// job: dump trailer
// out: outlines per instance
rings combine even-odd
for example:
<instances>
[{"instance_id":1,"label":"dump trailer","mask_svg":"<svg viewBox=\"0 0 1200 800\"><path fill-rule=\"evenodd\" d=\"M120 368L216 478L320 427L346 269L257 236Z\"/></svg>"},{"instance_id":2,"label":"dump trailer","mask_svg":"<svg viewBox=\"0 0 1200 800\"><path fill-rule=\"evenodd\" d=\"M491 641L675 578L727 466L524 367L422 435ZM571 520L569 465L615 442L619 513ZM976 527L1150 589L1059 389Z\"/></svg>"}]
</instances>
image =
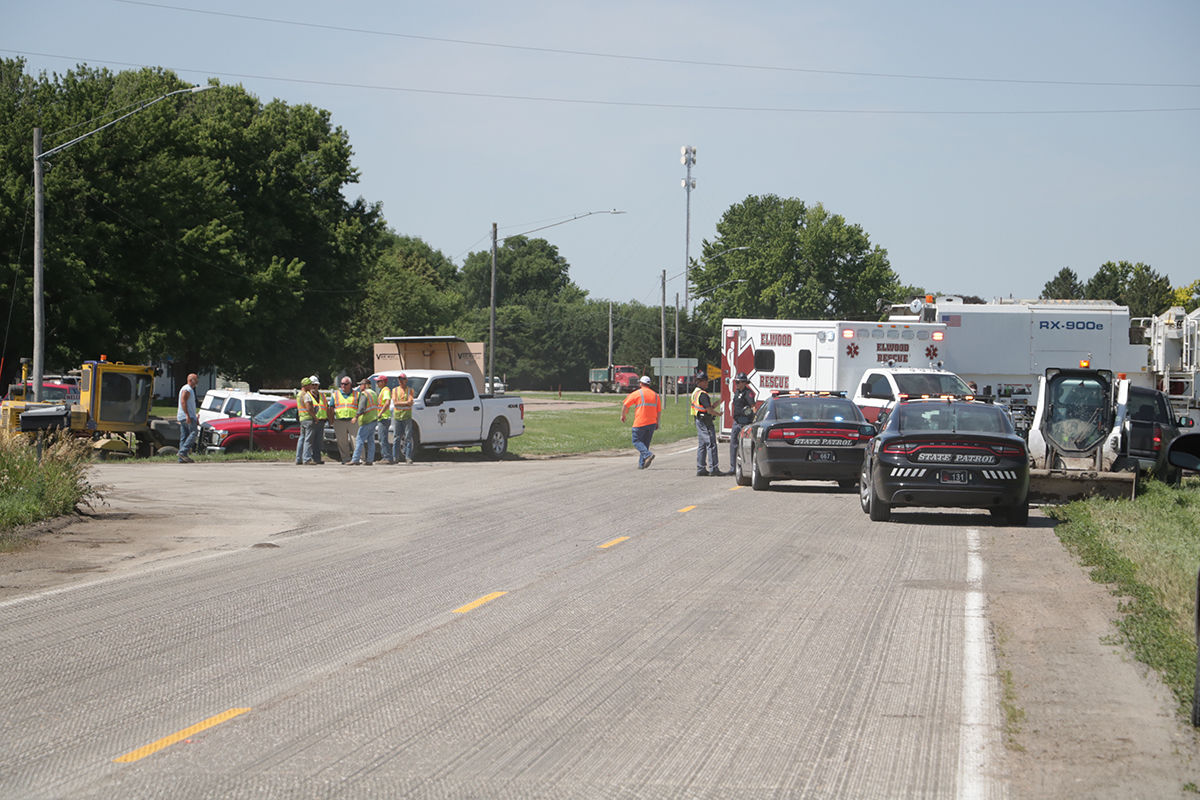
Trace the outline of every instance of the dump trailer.
<instances>
[{"instance_id":1,"label":"dump trailer","mask_svg":"<svg viewBox=\"0 0 1200 800\"><path fill-rule=\"evenodd\" d=\"M79 401L71 404L38 402L26 398L24 390L27 378L23 376L21 385L11 386L8 399L0 403L0 430L19 431L32 429L29 421L43 417L39 430L56 428L69 431L79 437L91 440L92 446L103 454L150 456L167 443L150 419L155 371L152 366L127 364L108 361L102 357L97 361L85 361L80 370ZM53 407L61 409L58 413L41 410ZM45 417L59 420L56 425L46 421Z\"/></svg>"},{"instance_id":2,"label":"dump trailer","mask_svg":"<svg viewBox=\"0 0 1200 800\"><path fill-rule=\"evenodd\" d=\"M1128 460L1122 457L1130 380L1107 370L1096 370L1082 367L1075 369L1049 368L1038 380L1036 408L1028 439L1031 464L1029 496L1032 502L1062 503L1087 497L1131 498L1136 494L1137 470L1127 470Z\"/></svg>"}]
</instances>

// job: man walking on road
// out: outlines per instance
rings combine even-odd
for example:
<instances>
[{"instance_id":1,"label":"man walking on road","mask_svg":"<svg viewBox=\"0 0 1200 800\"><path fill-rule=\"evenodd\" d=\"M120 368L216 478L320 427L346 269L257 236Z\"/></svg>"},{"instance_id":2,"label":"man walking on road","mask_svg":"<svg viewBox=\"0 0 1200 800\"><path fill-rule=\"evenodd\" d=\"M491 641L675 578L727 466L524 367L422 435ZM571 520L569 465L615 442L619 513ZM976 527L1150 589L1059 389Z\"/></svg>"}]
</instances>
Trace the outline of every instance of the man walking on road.
<instances>
[{"instance_id":1,"label":"man walking on road","mask_svg":"<svg viewBox=\"0 0 1200 800\"><path fill-rule=\"evenodd\" d=\"M623 404L621 421L625 422L629 408L634 407L634 417L632 429L632 443L639 453L639 470L649 467L655 456L649 448L653 434L660 422L662 410L662 402L660 397L651 387L651 379L647 376L643 376L639 379L640 387L628 395Z\"/></svg>"},{"instance_id":2,"label":"man walking on road","mask_svg":"<svg viewBox=\"0 0 1200 800\"><path fill-rule=\"evenodd\" d=\"M177 420L180 426L180 441L178 455L178 463L194 463L188 454L197 439L199 425L197 411L195 388L198 382L198 376L195 372L187 375L186 383L179 392L177 410Z\"/></svg>"},{"instance_id":3,"label":"man walking on road","mask_svg":"<svg viewBox=\"0 0 1200 800\"><path fill-rule=\"evenodd\" d=\"M708 378L706 372L697 373L696 386L690 398L690 413L694 420L697 432L697 476L723 476L719 466L717 440L713 420L713 412L711 398L707 390Z\"/></svg>"}]
</instances>

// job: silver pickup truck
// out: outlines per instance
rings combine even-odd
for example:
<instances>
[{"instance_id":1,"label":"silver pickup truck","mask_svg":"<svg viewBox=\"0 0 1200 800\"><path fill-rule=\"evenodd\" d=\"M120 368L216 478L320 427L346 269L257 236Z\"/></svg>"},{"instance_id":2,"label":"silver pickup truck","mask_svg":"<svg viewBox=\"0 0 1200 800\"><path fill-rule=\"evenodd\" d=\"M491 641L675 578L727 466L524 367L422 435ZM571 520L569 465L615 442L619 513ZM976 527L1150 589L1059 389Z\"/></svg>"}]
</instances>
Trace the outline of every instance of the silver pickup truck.
<instances>
[{"instance_id":1,"label":"silver pickup truck","mask_svg":"<svg viewBox=\"0 0 1200 800\"><path fill-rule=\"evenodd\" d=\"M524 433L524 405L520 396L508 395L498 396L480 395L471 375L461 371L412 369L383 371L376 374L388 376L390 385L395 385L395 379L403 372L407 377L408 387L414 393L413 418L413 434L414 456L422 449L480 446L485 454L498 458L507 452L509 439Z\"/></svg>"}]
</instances>

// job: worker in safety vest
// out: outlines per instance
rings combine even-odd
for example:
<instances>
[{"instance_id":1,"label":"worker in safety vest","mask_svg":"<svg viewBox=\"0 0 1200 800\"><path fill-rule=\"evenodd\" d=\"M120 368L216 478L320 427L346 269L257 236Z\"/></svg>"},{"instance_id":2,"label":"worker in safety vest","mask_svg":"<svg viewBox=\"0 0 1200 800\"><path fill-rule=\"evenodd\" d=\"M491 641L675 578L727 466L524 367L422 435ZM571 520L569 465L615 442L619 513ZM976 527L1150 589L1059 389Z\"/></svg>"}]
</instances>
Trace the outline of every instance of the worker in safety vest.
<instances>
[{"instance_id":1,"label":"worker in safety vest","mask_svg":"<svg viewBox=\"0 0 1200 800\"><path fill-rule=\"evenodd\" d=\"M697 433L697 476L720 476L726 473L721 472L719 465L716 433L713 420L714 416L711 398L707 390L708 378L706 372L698 372L696 378L696 386L691 396L689 412L695 422Z\"/></svg>"},{"instance_id":2,"label":"worker in safety vest","mask_svg":"<svg viewBox=\"0 0 1200 800\"><path fill-rule=\"evenodd\" d=\"M395 464L391 443L392 391L389 386L388 377L378 375L377 404L379 409L378 426L378 435L380 450L380 459L389 464Z\"/></svg>"},{"instance_id":3,"label":"worker in safety vest","mask_svg":"<svg viewBox=\"0 0 1200 800\"><path fill-rule=\"evenodd\" d=\"M350 376L341 376L339 383L339 387L330 392L328 399L328 409L338 447L340 462L344 465L350 461L355 445L355 441L358 427L354 419L357 413L358 395Z\"/></svg>"},{"instance_id":4,"label":"worker in safety vest","mask_svg":"<svg viewBox=\"0 0 1200 800\"><path fill-rule=\"evenodd\" d=\"M391 392L392 405L391 422L391 427L394 440L392 457L393 463L399 463L402 455L406 464L412 465L413 461L412 419L413 393L408 386L406 373L402 373L397 377L398 385Z\"/></svg>"},{"instance_id":5,"label":"worker in safety vest","mask_svg":"<svg viewBox=\"0 0 1200 800\"><path fill-rule=\"evenodd\" d=\"M310 388L311 377L303 377L301 381L301 386L296 395L297 408L300 426L300 433L297 442L297 447L295 463L299 465L313 463L310 446L311 440L311 433L314 417L314 413Z\"/></svg>"},{"instance_id":6,"label":"worker in safety vest","mask_svg":"<svg viewBox=\"0 0 1200 800\"><path fill-rule=\"evenodd\" d=\"M621 416L622 423L626 421L627 414L630 408L634 408L634 417L632 429L632 441L639 454L638 470L648 468L655 457L649 448L653 434L660 422L662 410L662 402L660 397L651 387L651 379L647 376L642 376L639 380L639 388L630 393L625 399Z\"/></svg>"},{"instance_id":7,"label":"worker in safety vest","mask_svg":"<svg viewBox=\"0 0 1200 800\"><path fill-rule=\"evenodd\" d=\"M324 441L324 432L328 415L328 403L323 391L321 390L319 377L315 374L310 377L309 387L312 400L313 421L310 432L310 440L305 446L306 456L311 458L313 464L319 465L324 463L322 453Z\"/></svg>"},{"instance_id":8,"label":"worker in safety vest","mask_svg":"<svg viewBox=\"0 0 1200 800\"><path fill-rule=\"evenodd\" d=\"M358 425L355 450L350 465L372 465L375 459L377 422L379 414L377 393L371 386L372 379L364 378L360 385L358 395L358 405L355 421Z\"/></svg>"}]
</instances>

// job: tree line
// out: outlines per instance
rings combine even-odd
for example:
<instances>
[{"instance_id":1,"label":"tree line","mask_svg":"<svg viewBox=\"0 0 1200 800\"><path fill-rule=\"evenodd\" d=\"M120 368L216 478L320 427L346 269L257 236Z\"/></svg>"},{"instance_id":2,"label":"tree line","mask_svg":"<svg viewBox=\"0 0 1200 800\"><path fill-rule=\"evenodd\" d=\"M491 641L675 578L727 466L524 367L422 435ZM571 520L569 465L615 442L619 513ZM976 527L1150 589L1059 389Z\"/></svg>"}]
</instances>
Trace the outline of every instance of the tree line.
<instances>
[{"instance_id":1,"label":"tree line","mask_svg":"<svg viewBox=\"0 0 1200 800\"><path fill-rule=\"evenodd\" d=\"M176 375L212 368L256 386L288 386L310 373L368 375L373 344L388 335L456 335L473 342L488 340L492 252L471 252L461 266L417 237L398 234L384 218L379 204L346 197L358 177L349 136L319 107L260 101L242 88L211 82L212 89L148 106L137 114L46 159L44 277L47 372L99 357L138 363L170 362ZM767 194L749 197L727 209L690 270L696 307L666 314L667 355L678 353L711 362L717 360L722 317L879 319L886 305L926 293L901 283L882 248L860 227L819 205ZM166 69L119 71L80 66L63 74L28 76L22 59L0 59L0 296L10 299L0 358L0 386L11 382L32 347L32 130L42 128L47 151L185 84ZM588 368L608 364L609 319L613 329L613 361L645 368L662 350L663 308L592 298L571 280L568 260L544 239L515 236L497 246L496 369L515 387L585 388ZM1169 281L1140 264L1102 266L1105 277L1120 277L1108 299L1162 297ZM1077 291L1062 271L1046 290ZM1097 277L1083 286L1083 294L1111 291Z\"/></svg>"}]
</instances>

